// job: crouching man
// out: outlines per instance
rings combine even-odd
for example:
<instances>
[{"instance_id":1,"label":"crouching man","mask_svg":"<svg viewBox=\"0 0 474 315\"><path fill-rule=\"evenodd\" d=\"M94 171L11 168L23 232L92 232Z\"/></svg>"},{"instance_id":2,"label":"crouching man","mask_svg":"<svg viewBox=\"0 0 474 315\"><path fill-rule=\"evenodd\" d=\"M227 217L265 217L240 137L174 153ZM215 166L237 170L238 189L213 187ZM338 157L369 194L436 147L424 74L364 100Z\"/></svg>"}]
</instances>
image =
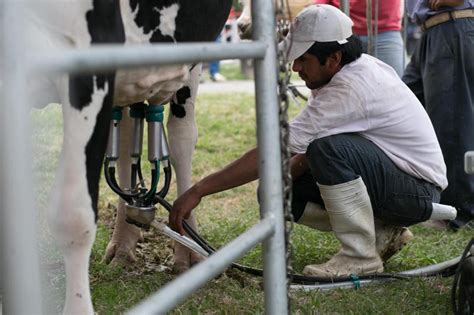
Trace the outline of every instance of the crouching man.
<instances>
[{"instance_id":1,"label":"crouching man","mask_svg":"<svg viewBox=\"0 0 474 315\"><path fill-rule=\"evenodd\" d=\"M429 219L433 210L432 202L439 202L441 192L447 185L445 163L432 125L423 107L390 66L362 52L360 40L352 33L352 21L337 8L327 5L313 5L302 11L295 19L289 34L278 47L285 50L294 70L305 82L311 93L307 105L290 124L290 149L294 154L291 161L293 184L292 210L296 222L318 229L333 232L342 245L340 251L326 263L305 266L303 273L317 276L345 276L355 273L360 275L383 272L383 262L401 248L412 236L406 227ZM176 200L169 218L170 227L183 234L182 222L199 203L202 197L247 183L258 178L257 150L253 149L221 170L202 179Z\"/></svg>"}]
</instances>

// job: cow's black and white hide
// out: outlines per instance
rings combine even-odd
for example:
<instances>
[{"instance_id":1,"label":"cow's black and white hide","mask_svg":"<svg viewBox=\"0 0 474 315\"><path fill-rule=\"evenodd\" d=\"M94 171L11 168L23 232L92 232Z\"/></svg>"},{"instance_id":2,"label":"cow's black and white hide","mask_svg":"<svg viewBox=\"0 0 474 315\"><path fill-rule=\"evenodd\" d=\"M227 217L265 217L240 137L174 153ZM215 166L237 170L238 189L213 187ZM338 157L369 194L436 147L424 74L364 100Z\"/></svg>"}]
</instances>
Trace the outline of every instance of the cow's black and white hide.
<instances>
[{"instance_id":1,"label":"cow's black and white hide","mask_svg":"<svg viewBox=\"0 0 474 315\"><path fill-rule=\"evenodd\" d=\"M51 229L64 255L67 286L64 313L69 314L93 314L93 309L90 296L88 274L88 262L96 230L98 191L98 184L107 140L112 107L116 105L123 106L146 100L153 104L161 104L173 99L173 112L167 124L172 161L177 177L179 195L191 185L191 158L197 138L197 130L194 120L194 106L200 66L178 65L176 66L148 67L139 69L89 75L63 75L56 77L35 77L30 84L30 100L35 100L39 106L54 102L63 104L64 134L62 152L53 190L48 217ZM153 42L177 42L214 41L224 25L231 7L232 0L58 0L52 1L31 1L20 20L28 29L28 43L31 51L35 52L58 48L87 48L94 44L119 43L129 46ZM137 228L124 221L124 203L120 202L115 230L107 250L107 260L118 259L133 260L135 248L139 233ZM120 163L127 163L131 130L128 117L124 115L121 138ZM177 250L175 260L184 268L188 267L194 258L181 248ZM129 167L119 166L121 183L129 183Z\"/></svg>"}]
</instances>

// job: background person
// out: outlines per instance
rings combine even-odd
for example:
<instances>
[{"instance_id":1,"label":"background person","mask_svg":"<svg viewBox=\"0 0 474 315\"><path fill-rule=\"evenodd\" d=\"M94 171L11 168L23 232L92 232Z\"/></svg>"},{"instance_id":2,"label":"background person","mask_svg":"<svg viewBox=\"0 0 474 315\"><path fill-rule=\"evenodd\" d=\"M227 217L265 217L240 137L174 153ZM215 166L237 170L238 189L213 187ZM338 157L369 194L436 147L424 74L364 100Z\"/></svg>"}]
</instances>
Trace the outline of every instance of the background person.
<instances>
[{"instance_id":1,"label":"background person","mask_svg":"<svg viewBox=\"0 0 474 315\"><path fill-rule=\"evenodd\" d=\"M403 0L373 0L378 2L378 12L375 11L375 1L372 7L372 24L374 25L373 32L377 28L376 39L374 43L374 56L393 67L401 78L405 67L404 61L405 51L401 33L402 9L401 5ZM367 4L367 0L349 0L350 12L350 17L354 23L353 30L355 34L359 36L363 44L364 53L368 53L368 34L366 12ZM340 8L340 0L314 0L315 3L324 4L329 4Z\"/></svg>"},{"instance_id":2,"label":"background person","mask_svg":"<svg viewBox=\"0 0 474 315\"><path fill-rule=\"evenodd\" d=\"M474 218L474 176L466 174L464 170L464 153L474 149L474 0L407 0L407 6L408 12L424 30L421 38L402 79L416 95L424 106L434 126L444 157L447 166L448 188L441 194L441 202L456 207L458 211L458 217L449 223L450 228L457 229L470 221Z\"/></svg>"},{"instance_id":3,"label":"background person","mask_svg":"<svg viewBox=\"0 0 474 315\"><path fill-rule=\"evenodd\" d=\"M382 257L386 259L398 250L401 244L410 237L403 227L429 219L433 211L432 202L438 202L440 190L446 187L445 168L440 148L428 116L419 102L390 66L362 52L360 40L352 34L352 21L338 9L329 5L312 5L304 10L296 17L289 34L279 48L291 47L287 60L293 60L293 68L312 91L306 106L290 124L289 146L294 155L291 160L291 171L294 180L292 210L296 222L322 230L332 230L341 244L341 250L326 263L305 266L303 273L327 277L383 272ZM176 200L169 217L169 224L176 231L184 233L181 220L188 217L204 196L242 185L258 178L258 161L257 150L253 149L221 170L202 179Z\"/></svg>"},{"instance_id":4,"label":"background person","mask_svg":"<svg viewBox=\"0 0 474 315\"><path fill-rule=\"evenodd\" d=\"M209 62L208 66L209 74L211 81L216 82L222 82L226 81L226 77L221 74L220 71L220 61L219 60L215 61ZM219 35L216 40L217 43L222 43L222 35Z\"/></svg>"}]
</instances>

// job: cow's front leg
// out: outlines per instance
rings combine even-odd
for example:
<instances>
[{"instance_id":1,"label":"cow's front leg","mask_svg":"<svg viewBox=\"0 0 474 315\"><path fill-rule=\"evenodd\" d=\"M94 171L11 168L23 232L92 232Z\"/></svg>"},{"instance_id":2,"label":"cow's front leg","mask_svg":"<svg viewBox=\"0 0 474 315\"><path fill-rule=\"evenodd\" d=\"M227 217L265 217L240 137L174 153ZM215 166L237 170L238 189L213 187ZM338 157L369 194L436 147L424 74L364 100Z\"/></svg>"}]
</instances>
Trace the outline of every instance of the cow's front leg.
<instances>
[{"instance_id":1,"label":"cow's front leg","mask_svg":"<svg viewBox=\"0 0 474 315\"><path fill-rule=\"evenodd\" d=\"M113 90L113 77L88 76L70 77L63 90L67 93L62 95L64 126L64 134L63 145L58 169L51 197L51 205L48 212L49 225L64 257L66 276L66 298L64 310L64 314L93 314L90 292L88 275L90 254L96 231L98 190L101 166L106 146L108 129L110 119Z\"/></svg>"},{"instance_id":2,"label":"cow's front leg","mask_svg":"<svg viewBox=\"0 0 474 315\"><path fill-rule=\"evenodd\" d=\"M198 135L194 111L196 95L199 82L199 77L201 70L201 65L197 65L191 72L189 82L182 88L178 90L171 103L171 113L167 125L170 148L171 161L176 174L178 195L184 193L191 185L191 176L192 158L197 140ZM186 270L191 266L201 260L203 257L191 251L178 243L175 243L174 271L178 272L182 272ZM197 223L193 214L187 221L193 229L197 230Z\"/></svg>"},{"instance_id":3,"label":"cow's front leg","mask_svg":"<svg viewBox=\"0 0 474 315\"><path fill-rule=\"evenodd\" d=\"M107 247L105 259L107 263L117 264L122 266L126 266L136 261L135 251L138 240L141 238L141 230L136 226L126 222L126 210L124 201L120 198L118 206L117 213L113 235ZM122 189L130 189L131 179L131 159L130 155L132 136L132 126L128 113L128 109L124 109L122 119L120 125L120 147L118 164L119 176L119 181Z\"/></svg>"}]
</instances>

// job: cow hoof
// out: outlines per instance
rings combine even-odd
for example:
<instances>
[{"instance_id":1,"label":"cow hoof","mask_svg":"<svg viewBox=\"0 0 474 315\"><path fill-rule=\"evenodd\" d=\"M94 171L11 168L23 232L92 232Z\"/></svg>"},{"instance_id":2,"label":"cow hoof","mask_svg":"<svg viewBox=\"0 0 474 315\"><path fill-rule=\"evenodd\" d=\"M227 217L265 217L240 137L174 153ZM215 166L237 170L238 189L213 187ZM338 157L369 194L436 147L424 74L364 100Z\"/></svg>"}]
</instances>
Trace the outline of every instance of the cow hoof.
<instances>
[{"instance_id":1,"label":"cow hoof","mask_svg":"<svg viewBox=\"0 0 474 315\"><path fill-rule=\"evenodd\" d=\"M105 257L105 263L110 264L114 266L119 266L124 267L129 266L136 262L135 250L135 246L132 248L123 248L126 246L121 246L121 244L111 242L107 247Z\"/></svg>"},{"instance_id":2,"label":"cow hoof","mask_svg":"<svg viewBox=\"0 0 474 315\"><path fill-rule=\"evenodd\" d=\"M190 255L190 265L193 266L196 264L197 264L205 259L205 257L197 253L193 252L191 252Z\"/></svg>"},{"instance_id":3,"label":"cow hoof","mask_svg":"<svg viewBox=\"0 0 474 315\"><path fill-rule=\"evenodd\" d=\"M178 275L183 273L187 271L190 267L189 263L183 262L175 262L173 265L171 270L172 274L176 274Z\"/></svg>"},{"instance_id":4,"label":"cow hoof","mask_svg":"<svg viewBox=\"0 0 474 315\"><path fill-rule=\"evenodd\" d=\"M107 264L111 264L121 266L127 266L133 264L137 260L135 255L136 251L136 247L138 242L143 242L143 235L142 230L130 224L125 224L123 225L117 224L111 239L107 247L104 260Z\"/></svg>"},{"instance_id":5,"label":"cow hoof","mask_svg":"<svg viewBox=\"0 0 474 315\"><path fill-rule=\"evenodd\" d=\"M191 267L200 262L205 258L201 256L200 255L201 258L188 261L185 261L175 262L172 269L172 273L175 274L180 274L185 272L191 268Z\"/></svg>"},{"instance_id":6,"label":"cow hoof","mask_svg":"<svg viewBox=\"0 0 474 315\"><path fill-rule=\"evenodd\" d=\"M175 244L175 259L172 270L173 274L180 274L186 271L191 267L205 259L205 257L186 248L179 244Z\"/></svg>"}]
</instances>

